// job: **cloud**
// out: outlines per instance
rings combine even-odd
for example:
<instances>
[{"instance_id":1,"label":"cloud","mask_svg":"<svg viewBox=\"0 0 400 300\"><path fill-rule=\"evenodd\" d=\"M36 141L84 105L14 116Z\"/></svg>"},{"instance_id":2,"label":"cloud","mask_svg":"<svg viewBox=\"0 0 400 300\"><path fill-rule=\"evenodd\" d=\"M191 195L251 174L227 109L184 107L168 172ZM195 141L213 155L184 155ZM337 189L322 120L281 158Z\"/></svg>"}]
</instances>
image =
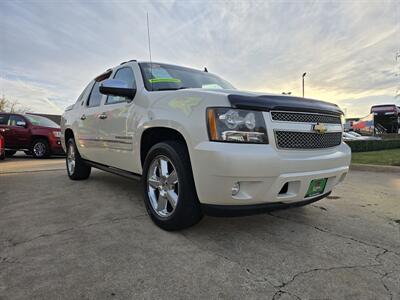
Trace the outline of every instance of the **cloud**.
<instances>
[{"instance_id":1,"label":"cloud","mask_svg":"<svg viewBox=\"0 0 400 300\"><path fill-rule=\"evenodd\" d=\"M306 96L335 102L343 106L350 116L367 114L372 103L395 103L394 95L400 84L400 66L396 68L395 55L400 49L399 5L395 1L341 2L182 2L178 1L148 2L95 2L44 2L26 3L8 1L0 3L0 77L8 83L0 85L0 92L22 96L36 111L57 112L74 101L89 80L109 67L130 59L148 59L146 12L150 15L152 54L154 60L201 68L206 65L210 71L220 75L241 89L280 93L290 91L295 95L301 95L301 73L306 72Z\"/></svg>"},{"instance_id":2,"label":"cloud","mask_svg":"<svg viewBox=\"0 0 400 300\"><path fill-rule=\"evenodd\" d=\"M63 102L59 103L59 93L57 92L55 87L50 87L43 85L35 83L30 83L26 81L16 80L11 80L4 78L0 78L0 87L7 99L12 101L17 100L19 104L26 108L28 108L30 112L36 111L42 113L52 113L59 114L63 112L62 106Z\"/></svg>"}]
</instances>

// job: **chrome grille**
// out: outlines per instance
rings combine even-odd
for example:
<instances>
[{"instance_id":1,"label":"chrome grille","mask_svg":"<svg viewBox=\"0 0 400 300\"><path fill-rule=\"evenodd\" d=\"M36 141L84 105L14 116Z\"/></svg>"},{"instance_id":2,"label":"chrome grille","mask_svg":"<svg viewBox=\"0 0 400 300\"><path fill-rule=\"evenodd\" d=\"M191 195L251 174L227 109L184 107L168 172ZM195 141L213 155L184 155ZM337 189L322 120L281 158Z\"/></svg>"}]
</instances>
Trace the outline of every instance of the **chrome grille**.
<instances>
[{"instance_id":1,"label":"chrome grille","mask_svg":"<svg viewBox=\"0 0 400 300\"><path fill-rule=\"evenodd\" d=\"M340 117L321 114L298 113L288 112L283 112L273 111L272 113L271 111L272 120L277 121L295 122L318 123L322 123L341 124L341 120Z\"/></svg>"},{"instance_id":2,"label":"chrome grille","mask_svg":"<svg viewBox=\"0 0 400 300\"><path fill-rule=\"evenodd\" d=\"M334 132L322 134L311 132L302 132L280 131L275 131L275 135L276 139L277 147L283 149L315 149L328 148L340 145L342 137L342 132Z\"/></svg>"}]
</instances>

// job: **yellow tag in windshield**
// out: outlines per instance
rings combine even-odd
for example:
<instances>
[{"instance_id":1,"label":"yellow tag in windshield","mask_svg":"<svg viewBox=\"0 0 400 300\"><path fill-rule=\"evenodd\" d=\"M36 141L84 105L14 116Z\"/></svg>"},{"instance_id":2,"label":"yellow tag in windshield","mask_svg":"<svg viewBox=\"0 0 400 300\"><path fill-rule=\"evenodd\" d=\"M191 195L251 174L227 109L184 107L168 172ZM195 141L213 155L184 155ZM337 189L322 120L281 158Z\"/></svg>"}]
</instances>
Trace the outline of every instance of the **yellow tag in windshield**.
<instances>
[{"instance_id":1,"label":"yellow tag in windshield","mask_svg":"<svg viewBox=\"0 0 400 300\"><path fill-rule=\"evenodd\" d=\"M153 78L148 80L150 81L148 82L153 83L181 83L181 80L176 78Z\"/></svg>"}]
</instances>

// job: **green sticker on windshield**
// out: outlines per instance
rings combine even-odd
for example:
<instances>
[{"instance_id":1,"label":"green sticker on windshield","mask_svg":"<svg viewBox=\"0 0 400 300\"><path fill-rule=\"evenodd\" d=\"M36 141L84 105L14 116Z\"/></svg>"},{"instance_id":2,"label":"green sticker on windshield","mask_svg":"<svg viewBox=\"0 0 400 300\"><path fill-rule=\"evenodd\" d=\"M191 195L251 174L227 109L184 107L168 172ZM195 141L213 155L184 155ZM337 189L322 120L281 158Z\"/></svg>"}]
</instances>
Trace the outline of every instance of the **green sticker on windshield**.
<instances>
[{"instance_id":1,"label":"green sticker on windshield","mask_svg":"<svg viewBox=\"0 0 400 300\"><path fill-rule=\"evenodd\" d=\"M148 80L150 81L148 82L153 83L181 83L181 80L176 78L153 78Z\"/></svg>"}]
</instances>

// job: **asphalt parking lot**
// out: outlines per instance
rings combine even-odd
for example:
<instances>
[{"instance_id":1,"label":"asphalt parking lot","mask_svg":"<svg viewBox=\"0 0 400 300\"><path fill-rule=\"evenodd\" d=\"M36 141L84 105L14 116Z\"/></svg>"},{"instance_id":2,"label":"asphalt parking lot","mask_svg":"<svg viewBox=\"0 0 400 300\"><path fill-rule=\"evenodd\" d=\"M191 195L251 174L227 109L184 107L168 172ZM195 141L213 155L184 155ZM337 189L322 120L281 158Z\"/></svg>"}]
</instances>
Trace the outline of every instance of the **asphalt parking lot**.
<instances>
[{"instance_id":1,"label":"asphalt parking lot","mask_svg":"<svg viewBox=\"0 0 400 300\"><path fill-rule=\"evenodd\" d=\"M74 182L67 178L63 159L35 160L21 157L0 162L0 299L213 299L400 299L400 174L351 171L346 180L330 197L303 208L296 208L260 215L236 218L220 218L206 217L195 227L179 232L165 232L154 225L146 213L142 199L140 183L95 170L88 181Z\"/></svg>"}]
</instances>

